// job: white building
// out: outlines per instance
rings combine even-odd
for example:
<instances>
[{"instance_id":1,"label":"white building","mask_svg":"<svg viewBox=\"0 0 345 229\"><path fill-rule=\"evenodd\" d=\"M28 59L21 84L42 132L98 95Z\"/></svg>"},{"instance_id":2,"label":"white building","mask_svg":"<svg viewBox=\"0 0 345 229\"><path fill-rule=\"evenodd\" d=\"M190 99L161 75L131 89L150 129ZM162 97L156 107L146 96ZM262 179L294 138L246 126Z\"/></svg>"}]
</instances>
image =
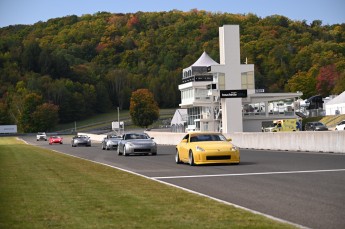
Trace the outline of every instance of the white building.
<instances>
[{"instance_id":1,"label":"white building","mask_svg":"<svg viewBox=\"0 0 345 229\"><path fill-rule=\"evenodd\" d=\"M183 84L179 85L179 89L181 92L181 101L180 108L186 108L187 112L187 125L188 130L216 131L220 130L219 104L220 105L218 97L210 95L208 87L219 84L218 79L218 74L210 73L207 70L207 66L218 65L218 64L204 52L198 60L194 64L189 67L184 69L182 79Z\"/></svg>"},{"instance_id":2,"label":"white building","mask_svg":"<svg viewBox=\"0 0 345 229\"><path fill-rule=\"evenodd\" d=\"M345 114L345 91L339 95L325 104L326 114L327 115L332 115Z\"/></svg>"},{"instance_id":3,"label":"white building","mask_svg":"<svg viewBox=\"0 0 345 229\"><path fill-rule=\"evenodd\" d=\"M204 52L194 64L187 68L183 69L182 80L182 84L178 86L181 93L181 108L187 109L187 117L186 124L187 130L204 131L221 131L225 133L248 131L261 131L264 122L271 121L276 119L297 118L292 108L284 110L275 109L269 109L269 105L281 101L288 100L292 103L296 97L300 97L303 93L256 93L255 87L254 64L240 64L240 37L238 25L226 25L219 28L220 56L220 64L217 63ZM254 109L246 109L251 107Z\"/></svg>"}]
</instances>

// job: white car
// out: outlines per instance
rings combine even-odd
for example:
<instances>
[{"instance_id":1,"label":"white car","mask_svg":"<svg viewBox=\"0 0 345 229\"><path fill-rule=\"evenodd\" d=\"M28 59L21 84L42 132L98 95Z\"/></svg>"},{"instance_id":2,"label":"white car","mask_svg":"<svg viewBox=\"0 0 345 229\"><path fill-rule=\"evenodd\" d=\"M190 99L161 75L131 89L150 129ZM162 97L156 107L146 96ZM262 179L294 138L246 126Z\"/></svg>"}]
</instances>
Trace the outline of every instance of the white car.
<instances>
[{"instance_id":1,"label":"white car","mask_svg":"<svg viewBox=\"0 0 345 229\"><path fill-rule=\"evenodd\" d=\"M47 141L47 136L45 132L38 132L36 136L37 140L38 141L42 140Z\"/></svg>"},{"instance_id":2,"label":"white car","mask_svg":"<svg viewBox=\"0 0 345 229\"><path fill-rule=\"evenodd\" d=\"M345 130L345 120L343 120L337 124L335 128L335 130Z\"/></svg>"}]
</instances>

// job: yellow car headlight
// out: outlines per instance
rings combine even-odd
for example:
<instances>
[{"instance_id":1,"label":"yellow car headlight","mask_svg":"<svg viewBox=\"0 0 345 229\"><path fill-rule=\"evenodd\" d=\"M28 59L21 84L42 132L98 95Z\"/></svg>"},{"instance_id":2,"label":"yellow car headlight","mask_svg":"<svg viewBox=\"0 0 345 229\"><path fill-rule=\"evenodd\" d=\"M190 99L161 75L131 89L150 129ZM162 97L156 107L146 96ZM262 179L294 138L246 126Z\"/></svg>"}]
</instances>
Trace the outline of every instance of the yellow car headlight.
<instances>
[{"instance_id":1,"label":"yellow car headlight","mask_svg":"<svg viewBox=\"0 0 345 229\"><path fill-rule=\"evenodd\" d=\"M234 145L232 145L231 151L238 151L238 147Z\"/></svg>"},{"instance_id":2,"label":"yellow car headlight","mask_svg":"<svg viewBox=\"0 0 345 229\"><path fill-rule=\"evenodd\" d=\"M196 146L196 151L199 151L204 152L205 151L202 147L198 146Z\"/></svg>"}]
</instances>

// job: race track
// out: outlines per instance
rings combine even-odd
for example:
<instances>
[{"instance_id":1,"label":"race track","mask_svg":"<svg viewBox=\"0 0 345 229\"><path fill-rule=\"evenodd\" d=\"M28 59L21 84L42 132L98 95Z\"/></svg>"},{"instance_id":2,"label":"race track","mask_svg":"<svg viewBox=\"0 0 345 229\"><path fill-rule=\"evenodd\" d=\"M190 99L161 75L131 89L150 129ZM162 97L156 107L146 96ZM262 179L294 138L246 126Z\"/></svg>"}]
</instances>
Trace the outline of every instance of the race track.
<instances>
[{"instance_id":1,"label":"race track","mask_svg":"<svg viewBox=\"0 0 345 229\"><path fill-rule=\"evenodd\" d=\"M241 165L223 165L191 166L184 164L176 164L174 160L175 146L158 145L158 156L118 156L116 151L109 151L101 150L100 143L93 142L92 147L71 147L70 137L65 137L63 145L50 145L46 142L42 141L37 142L34 136L21 137L28 143L112 166L148 177L152 179L171 184L206 195L219 200L233 204L305 227L314 228L345 228L345 154L338 154L303 152L271 151L241 149Z\"/></svg>"}]
</instances>

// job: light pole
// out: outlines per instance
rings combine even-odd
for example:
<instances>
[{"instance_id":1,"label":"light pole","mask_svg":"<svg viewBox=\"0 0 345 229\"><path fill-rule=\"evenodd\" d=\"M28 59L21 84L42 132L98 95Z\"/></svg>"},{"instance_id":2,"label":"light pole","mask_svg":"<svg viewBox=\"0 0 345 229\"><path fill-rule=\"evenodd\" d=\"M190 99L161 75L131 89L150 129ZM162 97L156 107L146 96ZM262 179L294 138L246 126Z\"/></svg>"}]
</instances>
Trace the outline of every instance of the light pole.
<instances>
[{"instance_id":1,"label":"light pole","mask_svg":"<svg viewBox=\"0 0 345 229\"><path fill-rule=\"evenodd\" d=\"M119 133L121 134L120 124L119 117L119 107L117 107L118 119L118 123Z\"/></svg>"},{"instance_id":2,"label":"light pole","mask_svg":"<svg viewBox=\"0 0 345 229\"><path fill-rule=\"evenodd\" d=\"M117 107L118 119L118 124L119 122L119 107Z\"/></svg>"}]
</instances>

